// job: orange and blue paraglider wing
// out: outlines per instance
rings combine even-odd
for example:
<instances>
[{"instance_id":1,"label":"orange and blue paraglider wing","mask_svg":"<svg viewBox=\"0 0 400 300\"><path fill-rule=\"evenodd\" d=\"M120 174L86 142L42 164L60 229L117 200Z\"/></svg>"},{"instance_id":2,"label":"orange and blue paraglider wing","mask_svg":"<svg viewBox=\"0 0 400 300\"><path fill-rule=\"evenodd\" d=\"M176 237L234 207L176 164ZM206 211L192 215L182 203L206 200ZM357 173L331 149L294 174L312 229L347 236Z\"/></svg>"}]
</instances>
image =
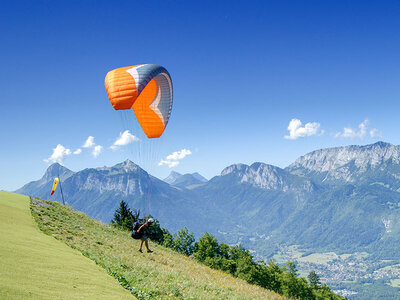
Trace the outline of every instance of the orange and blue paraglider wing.
<instances>
[{"instance_id":1,"label":"orange and blue paraglider wing","mask_svg":"<svg viewBox=\"0 0 400 300\"><path fill-rule=\"evenodd\" d=\"M116 69L108 73L105 79L105 85L110 102L116 110L132 108L140 125L148 138L156 138L162 135L169 120L171 112L173 100L173 91L171 78L167 70L159 65L148 64L138 65Z\"/></svg>"},{"instance_id":2,"label":"orange and blue paraglider wing","mask_svg":"<svg viewBox=\"0 0 400 300\"><path fill-rule=\"evenodd\" d=\"M59 177L55 178L52 189L51 194L52 195L53 195L56 189L59 182L59 178L57 178Z\"/></svg>"}]
</instances>

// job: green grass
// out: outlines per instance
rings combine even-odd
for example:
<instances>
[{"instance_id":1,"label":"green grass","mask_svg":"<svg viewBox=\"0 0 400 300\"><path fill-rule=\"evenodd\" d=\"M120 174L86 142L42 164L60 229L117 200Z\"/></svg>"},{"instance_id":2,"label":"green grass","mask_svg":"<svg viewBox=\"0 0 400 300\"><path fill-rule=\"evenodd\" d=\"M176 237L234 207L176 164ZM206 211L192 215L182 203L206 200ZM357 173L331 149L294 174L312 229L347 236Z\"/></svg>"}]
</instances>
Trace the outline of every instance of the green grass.
<instances>
[{"instance_id":1,"label":"green grass","mask_svg":"<svg viewBox=\"0 0 400 300\"><path fill-rule=\"evenodd\" d=\"M326 253L316 253L297 259L301 262L306 262L320 264L326 264L331 261L335 259L338 259L339 257L336 253L332 252L328 252Z\"/></svg>"},{"instance_id":2,"label":"green grass","mask_svg":"<svg viewBox=\"0 0 400 300\"><path fill-rule=\"evenodd\" d=\"M341 258L339 259L345 260L352 256L352 254L342 254L337 256Z\"/></svg>"},{"instance_id":3,"label":"green grass","mask_svg":"<svg viewBox=\"0 0 400 300\"><path fill-rule=\"evenodd\" d=\"M297 260L297 259L301 258L304 253L304 252L300 250L298 245L291 245L280 251L272 257L278 264L282 264L282 265L288 262L289 261Z\"/></svg>"},{"instance_id":4,"label":"green grass","mask_svg":"<svg viewBox=\"0 0 400 300\"><path fill-rule=\"evenodd\" d=\"M391 272L398 272L400 269L400 264L393 264L395 265L390 265L376 270L374 271L380 272L384 271Z\"/></svg>"},{"instance_id":5,"label":"green grass","mask_svg":"<svg viewBox=\"0 0 400 300\"><path fill-rule=\"evenodd\" d=\"M130 299L134 298L127 290L123 289L113 277L109 276L105 270L98 266L92 261L86 258L78 251L72 249L61 242L42 233L33 219L29 207L30 202L28 197L0 191L0 299Z\"/></svg>"},{"instance_id":6,"label":"green grass","mask_svg":"<svg viewBox=\"0 0 400 300\"><path fill-rule=\"evenodd\" d=\"M49 206L32 205L32 212L42 231L64 242L70 246L78 250L104 268L115 277L139 299L282 299L282 297L272 292L257 286L251 285L246 282L219 271L211 269L199 263L192 258L179 254L171 250L150 242L150 246L155 253L138 253L139 242L131 238L129 232L120 230L91 219L84 214L74 211L68 207L64 207L57 203L47 202Z\"/></svg>"}]
</instances>

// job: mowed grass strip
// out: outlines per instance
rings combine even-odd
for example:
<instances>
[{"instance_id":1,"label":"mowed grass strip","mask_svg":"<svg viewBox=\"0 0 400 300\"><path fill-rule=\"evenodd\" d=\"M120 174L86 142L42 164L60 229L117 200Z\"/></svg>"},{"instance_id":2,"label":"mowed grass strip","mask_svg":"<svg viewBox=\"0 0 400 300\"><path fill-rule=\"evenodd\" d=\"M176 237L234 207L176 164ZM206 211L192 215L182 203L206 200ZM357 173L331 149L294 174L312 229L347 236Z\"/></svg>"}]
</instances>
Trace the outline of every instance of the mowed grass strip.
<instances>
[{"instance_id":1,"label":"mowed grass strip","mask_svg":"<svg viewBox=\"0 0 400 300\"><path fill-rule=\"evenodd\" d=\"M29 197L0 191L0 299L135 299L135 297L117 283L118 282L103 269L77 251L47 235L40 231L30 212L30 202Z\"/></svg>"},{"instance_id":2,"label":"mowed grass strip","mask_svg":"<svg viewBox=\"0 0 400 300\"><path fill-rule=\"evenodd\" d=\"M50 206L38 205L32 205L32 213L43 231L79 250L86 256L92 259L116 277L140 299L282 299L282 297L270 291L251 284L220 271L211 269L199 263L194 259L180 254L151 242L150 247L155 253L138 252L139 242L130 238L130 232L123 231L89 218L85 214L75 211L68 207L64 207L57 203L45 201ZM36 201L32 203L40 203Z\"/></svg>"}]
</instances>

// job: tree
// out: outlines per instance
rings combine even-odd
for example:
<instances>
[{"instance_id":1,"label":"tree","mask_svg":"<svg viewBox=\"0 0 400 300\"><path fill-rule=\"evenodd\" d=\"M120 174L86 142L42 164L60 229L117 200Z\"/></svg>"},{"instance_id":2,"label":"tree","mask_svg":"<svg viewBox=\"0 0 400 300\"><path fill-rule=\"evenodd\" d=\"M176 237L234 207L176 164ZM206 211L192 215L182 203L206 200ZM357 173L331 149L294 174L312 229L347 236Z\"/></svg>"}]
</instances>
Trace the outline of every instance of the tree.
<instances>
[{"instance_id":1,"label":"tree","mask_svg":"<svg viewBox=\"0 0 400 300\"><path fill-rule=\"evenodd\" d=\"M163 236L163 240L162 245L166 247L171 248L175 250L174 247L174 242L173 237L169 231L165 229L163 227L163 230L165 230Z\"/></svg>"},{"instance_id":2,"label":"tree","mask_svg":"<svg viewBox=\"0 0 400 300\"><path fill-rule=\"evenodd\" d=\"M282 290L283 294L291 298L302 299L314 299L314 296L305 278L297 278L297 268L294 262L288 262L284 268L284 272L281 274L282 286Z\"/></svg>"},{"instance_id":3,"label":"tree","mask_svg":"<svg viewBox=\"0 0 400 300\"><path fill-rule=\"evenodd\" d=\"M288 267L289 274L293 276L294 277L298 276L297 275L297 267L295 263L290 261L286 263L287 269Z\"/></svg>"},{"instance_id":4,"label":"tree","mask_svg":"<svg viewBox=\"0 0 400 300\"><path fill-rule=\"evenodd\" d=\"M135 210L132 212L125 201L121 200L119 207L115 212L114 214L114 218L112 219L111 224L113 224L123 228L124 229L128 230L132 230L133 228L133 224L138 220L140 212L139 210Z\"/></svg>"},{"instance_id":5,"label":"tree","mask_svg":"<svg viewBox=\"0 0 400 300\"><path fill-rule=\"evenodd\" d=\"M173 241L174 249L178 252L182 253L188 256L192 255L194 251L194 245L195 239L193 233L189 233L187 228L185 227L177 232L174 236Z\"/></svg>"},{"instance_id":6,"label":"tree","mask_svg":"<svg viewBox=\"0 0 400 300\"><path fill-rule=\"evenodd\" d=\"M311 288L314 289L319 289L321 285L320 279L318 275L317 275L315 271L313 271L309 273L308 278L309 283Z\"/></svg>"},{"instance_id":7,"label":"tree","mask_svg":"<svg viewBox=\"0 0 400 300\"><path fill-rule=\"evenodd\" d=\"M236 276L239 278L243 279L252 284L256 284L259 277L259 268L257 268L257 265L253 260L251 255L247 256L243 256L237 259L236 262Z\"/></svg>"},{"instance_id":8,"label":"tree","mask_svg":"<svg viewBox=\"0 0 400 300\"><path fill-rule=\"evenodd\" d=\"M199 240L195 245L195 250L194 257L198 260L202 262L203 262L208 258L212 258L220 255L220 250L218 242L216 238L212 235L206 232Z\"/></svg>"},{"instance_id":9,"label":"tree","mask_svg":"<svg viewBox=\"0 0 400 300\"><path fill-rule=\"evenodd\" d=\"M259 270L259 276L258 276L256 284L268 289L276 292L282 294L281 285L281 277L282 271L278 264L273 260L270 260L268 264L265 263L265 261L260 261L256 264Z\"/></svg>"}]
</instances>

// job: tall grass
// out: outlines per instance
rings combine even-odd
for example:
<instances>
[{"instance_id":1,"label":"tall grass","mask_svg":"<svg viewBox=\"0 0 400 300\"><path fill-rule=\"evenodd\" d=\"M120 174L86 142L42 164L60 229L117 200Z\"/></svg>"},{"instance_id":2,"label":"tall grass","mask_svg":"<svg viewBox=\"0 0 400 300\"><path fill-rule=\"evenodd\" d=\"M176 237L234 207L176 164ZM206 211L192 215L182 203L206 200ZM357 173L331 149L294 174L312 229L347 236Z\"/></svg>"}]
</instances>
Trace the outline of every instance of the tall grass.
<instances>
[{"instance_id":1,"label":"tall grass","mask_svg":"<svg viewBox=\"0 0 400 300\"><path fill-rule=\"evenodd\" d=\"M31 204L32 214L43 232L65 242L71 247L79 250L86 256L94 261L112 275L118 279L120 283L139 299L282 299L282 297L272 292L257 286L251 285L242 280L233 277L220 271L214 270L200 264L193 259L177 253L171 250L150 242L150 247L155 253L138 253L139 242L130 238L130 233L91 219L84 214L62 206L58 203L48 202L48 206L42 205L37 201Z\"/></svg>"}]
</instances>

